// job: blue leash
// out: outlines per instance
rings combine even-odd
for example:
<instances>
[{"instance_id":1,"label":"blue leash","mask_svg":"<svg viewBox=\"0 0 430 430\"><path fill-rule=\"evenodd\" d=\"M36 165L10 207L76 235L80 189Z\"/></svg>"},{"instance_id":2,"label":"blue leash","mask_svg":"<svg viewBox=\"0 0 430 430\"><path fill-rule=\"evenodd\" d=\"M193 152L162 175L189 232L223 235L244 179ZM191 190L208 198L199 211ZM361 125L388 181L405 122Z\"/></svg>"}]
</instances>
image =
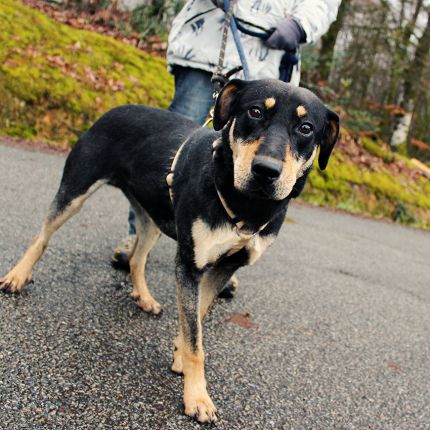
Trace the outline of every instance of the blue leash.
<instances>
[{"instance_id":1,"label":"blue leash","mask_svg":"<svg viewBox=\"0 0 430 430\"><path fill-rule=\"evenodd\" d=\"M250 80L250 75L248 63L240 39L237 26L237 23L235 19L230 20L230 26L236 47L242 64L244 76L245 80ZM229 11L229 0L224 0L224 7L225 11Z\"/></svg>"},{"instance_id":2,"label":"blue leash","mask_svg":"<svg viewBox=\"0 0 430 430\"><path fill-rule=\"evenodd\" d=\"M239 30L245 34L265 40L269 38L273 31L258 31L252 30L242 25L232 13L231 15L230 26L236 47L242 66L237 67L229 72L224 77L220 76L215 76L212 78L212 82L219 86L216 88L217 93L227 81L230 76L243 68L243 70L245 80L250 80L250 74L248 62L239 36ZM281 59L280 68L280 75L279 79L285 82L290 82L294 67L294 66L298 64L299 58L296 51L286 51ZM230 8L230 0L224 0L224 10L228 15Z\"/></svg>"}]
</instances>

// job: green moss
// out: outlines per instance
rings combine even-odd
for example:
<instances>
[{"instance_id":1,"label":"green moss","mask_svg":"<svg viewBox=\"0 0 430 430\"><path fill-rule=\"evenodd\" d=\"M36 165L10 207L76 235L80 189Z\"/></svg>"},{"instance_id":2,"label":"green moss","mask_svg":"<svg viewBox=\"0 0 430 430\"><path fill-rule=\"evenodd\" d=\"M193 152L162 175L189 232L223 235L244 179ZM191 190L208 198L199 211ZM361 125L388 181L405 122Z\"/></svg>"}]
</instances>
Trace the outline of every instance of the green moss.
<instances>
[{"instance_id":1,"label":"green moss","mask_svg":"<svg viewBox=\"0 0 430 430\"><path fill-rule=\"evenodd\" d=\"M397 153L403 156L407 156L408 152L407 148L407 144L406 143L402 143L402 144L397 145L395 149Z\"/></svg>"},{"instance_id":2,"label":"green moss","mask_svg":"<svg viewBox=\"0 0 430 430\"><path fill-rule=\"evenodd\" d=\"M361 141L362 143L364 148L370 153L384 160L385 163L391 163L394 159L394 154L390 151L385 150L379 145L370 139L362 136Z\"/></svg>"},{"instance_id":3,"label":"green moss","mask_svg":"<svg viewBox=\"0 0 430 430\"><path fill-rule=\"evenodd\" d=\"M400 153L396 152L394 155L395 160L400 161L401 161L406 164L407 167L411 169L416 169L416 167L406 155L401 155Z\"/></svg>"},{"instance_id":4,"label":"green moss","mask_svg":"<svg viewBox=\"0 0 430 430\"><path fill-rule=\"evenodd\" d=\"M10 136L17 137L21 137L26 139L30 139L36 136L37 135L37 131L33 128L26 126L23 124L15 124L15 125L8 127L7 127L3 130L5 134Z\"/></svg>"},{"instance_id":5,"label":"green moss","mask_svg":"<svg viewBox=\"0 0 430 430\"><path fill-rule=\"evenodd\" d=\"M314 169L311 173L307 184L301 198L309 203L337 208L354 213L358 212L368 214L378 218L389 218L404 223L430 229L430 181L423 177L415 181L407 176L393 174L387 169L380 171L373 171L346 161L341 153L335 152L330 161L328 168L324 171ZM396 216L395 207L404 207L409 216Z\"/></svg>"},{"instance_id":6,"label":"green moss","mask_svg":"<svg viewBox=\"0 0 430 430\"><path fill-rule=\"evenodd\" d=\"M129 103L138 103L167 107L173 91L173 82L164 61L146 54L137 49L101 35L71 28L57 23L41 13L31 9L14 0L3 0L0 4L0 95L3 102L0 106L0 132L9 133L26 138L30 136L46 139L64 144L74 141L78 132L88 127L100 114L117 105Z\"/></svg>"}]
</instances>

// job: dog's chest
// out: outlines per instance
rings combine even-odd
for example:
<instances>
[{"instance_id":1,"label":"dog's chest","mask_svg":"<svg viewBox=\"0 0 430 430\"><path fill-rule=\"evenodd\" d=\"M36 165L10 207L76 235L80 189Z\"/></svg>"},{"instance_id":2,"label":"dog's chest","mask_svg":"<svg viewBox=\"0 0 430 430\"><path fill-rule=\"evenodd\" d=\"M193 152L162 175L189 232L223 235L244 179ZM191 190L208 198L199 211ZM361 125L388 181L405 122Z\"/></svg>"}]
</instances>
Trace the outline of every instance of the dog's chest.
<instances>
[{"instance_id":1,"label":"dog's chest","mask_svg":"<svg viewBox=\"0 0 430 430\"><path fill-rule=\"evenodd\" d=\"M255 263L264 251L274 240L274 236L261 236L259 233L253 236L245 237L238 234L235 227L230 224L226 224L216 228L212 228L199 218L193 223L192 230L192 234L194 246L195 261L197 268L201 269L210 264L216 263L222 256L228 255L232 255L244 248L248 251L248 264Z\"/></svg>"}]
</instances>

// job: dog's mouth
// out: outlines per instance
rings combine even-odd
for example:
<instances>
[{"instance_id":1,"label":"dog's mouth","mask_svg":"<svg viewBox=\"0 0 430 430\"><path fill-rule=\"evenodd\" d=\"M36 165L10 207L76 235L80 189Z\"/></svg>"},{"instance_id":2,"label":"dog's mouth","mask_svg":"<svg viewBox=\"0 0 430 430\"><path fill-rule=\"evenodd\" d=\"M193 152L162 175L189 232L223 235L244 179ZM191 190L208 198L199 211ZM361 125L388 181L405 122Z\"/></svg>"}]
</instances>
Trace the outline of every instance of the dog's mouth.
<instances>
[{"instance_id":1,"label":"dog's mouth","mask_svg":"<svg viewBox=\"0 0 430 430\"><path fill-rule=\"evenodd\" d=\"M270 200L276 200L276 188L274 184L262 184L254 180L249 182L243 192L251 197L256 197L265 199Z\"/></svg>"}]
</instances>

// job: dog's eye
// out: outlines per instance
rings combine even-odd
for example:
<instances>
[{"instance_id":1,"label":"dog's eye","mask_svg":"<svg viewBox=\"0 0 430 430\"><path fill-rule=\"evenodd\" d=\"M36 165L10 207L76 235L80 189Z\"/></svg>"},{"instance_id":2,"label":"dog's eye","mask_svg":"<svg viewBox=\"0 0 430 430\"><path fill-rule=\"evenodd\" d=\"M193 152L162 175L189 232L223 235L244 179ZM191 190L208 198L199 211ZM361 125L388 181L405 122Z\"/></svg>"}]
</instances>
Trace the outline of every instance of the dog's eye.
<instances>
[{"instance_id":1,"label":"dog's eye","mask_svg":"<svg viewBox=\"0 0 430 430\"><path fill-rule=\"evenodd\" d=\"M313 131L313 126L309 123L304 123L300 125L298 130L299 130L300 133L304 135L310 135Z\"/></svg>"},{"instance_id":2,"label":"dog's eye","mask_svg":"<svg viewBox=\"0 0 430 430\"><path fill-rule=\"evenodd\" d=\"M257 106L252 106L254 107L249 108L248 113L251 118L256 119L261 119L263 115L262 109Z\"/></svg>"}]
</instances>

